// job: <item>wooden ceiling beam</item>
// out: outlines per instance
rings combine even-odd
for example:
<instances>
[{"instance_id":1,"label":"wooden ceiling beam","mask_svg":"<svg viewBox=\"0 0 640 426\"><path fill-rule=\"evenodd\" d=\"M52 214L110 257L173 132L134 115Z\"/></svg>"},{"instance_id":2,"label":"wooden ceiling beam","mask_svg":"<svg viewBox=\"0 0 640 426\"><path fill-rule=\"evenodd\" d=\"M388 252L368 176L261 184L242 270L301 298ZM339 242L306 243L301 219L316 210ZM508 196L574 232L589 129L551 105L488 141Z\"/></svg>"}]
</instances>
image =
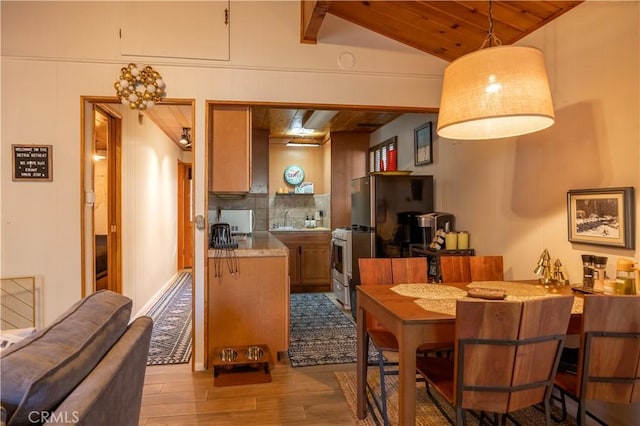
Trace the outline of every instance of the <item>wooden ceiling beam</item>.
<instances>
[{"instance_id":1,"label":"wooden ceiling beam","mask_svg":"<svg viewBox=\"0 0 640 426\"><path fill-rule=\"evenodd\" d=\"M317 36L325 16L329 8L331 1L301 0L301 43L310 44L317 44Z\"/></svg>"}]
</instances>

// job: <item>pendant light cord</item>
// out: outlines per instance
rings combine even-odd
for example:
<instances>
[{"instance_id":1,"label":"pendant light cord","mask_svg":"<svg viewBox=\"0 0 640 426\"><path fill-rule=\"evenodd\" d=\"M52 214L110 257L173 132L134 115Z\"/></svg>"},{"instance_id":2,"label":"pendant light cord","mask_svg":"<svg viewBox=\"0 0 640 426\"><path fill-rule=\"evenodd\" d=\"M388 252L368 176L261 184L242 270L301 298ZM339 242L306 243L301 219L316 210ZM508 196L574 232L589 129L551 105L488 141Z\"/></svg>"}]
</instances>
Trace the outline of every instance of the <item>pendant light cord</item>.
<instances>
[{"instance_id":1,"label":"pendant light cord","mask_svg":"<svg viewBox=\"0 0 640 426\"><path fill-rule=\"evenodd\" d=\"M488 16L489 18L489 30L487 35L483 42L482 47L481 45L480 49L484 49L488 42L489 46L487 47L493 47L493 45L497 46L501 46L502 44L501 40L497 38L494 32L493 10L492 7L492 0L489 0Z\"/></svg>"}]
</instances>

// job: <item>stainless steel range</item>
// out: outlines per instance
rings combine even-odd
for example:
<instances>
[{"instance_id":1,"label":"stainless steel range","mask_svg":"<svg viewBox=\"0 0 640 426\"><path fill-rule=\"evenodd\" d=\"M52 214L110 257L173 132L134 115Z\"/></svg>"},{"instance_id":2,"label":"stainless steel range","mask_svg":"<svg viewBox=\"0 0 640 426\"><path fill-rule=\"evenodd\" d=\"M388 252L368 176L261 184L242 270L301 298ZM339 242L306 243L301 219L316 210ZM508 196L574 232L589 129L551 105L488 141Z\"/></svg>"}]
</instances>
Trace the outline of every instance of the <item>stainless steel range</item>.
<instances>
[{"instance_id":1,"label":"stainless steel range","mask_svg":"<svg viewBox=\"0 0 640 426\"><path fill-rule=\"evenodd\" d=\"M349 282L352 276L351 265L352 246L351 239L351 230L346 228L338 228L332 231L331 250L331 271L333 290L335 296L338 301L343 304L345 308L350 308L350 301Z\"/></svg>"}]
</instances>

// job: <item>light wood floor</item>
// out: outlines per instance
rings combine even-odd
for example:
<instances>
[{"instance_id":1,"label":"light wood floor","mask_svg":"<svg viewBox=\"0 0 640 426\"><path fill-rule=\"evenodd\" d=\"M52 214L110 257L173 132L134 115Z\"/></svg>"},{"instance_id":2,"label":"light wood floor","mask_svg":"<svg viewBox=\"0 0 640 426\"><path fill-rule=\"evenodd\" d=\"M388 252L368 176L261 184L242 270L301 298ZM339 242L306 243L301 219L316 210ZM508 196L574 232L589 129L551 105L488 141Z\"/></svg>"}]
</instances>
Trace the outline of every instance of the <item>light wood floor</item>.
<instances>
[{"instance_id":1,"label":"light wood floor","mask_svg":"<svg viewBox=\"0 0 640 426\"><path fill-rule=\"evenodd\" d=\"M211 372L192 372L190 364L147 367L139 425L218 425L354 425L355 421L347 405L334 373L343 370L355 370L355 364L347 364L292 368L285 354L273 369L271 383L236 386L214 387Z\"/></svg>"},{"instance_id":2,"label":"light wood floor","mask_svg":"<svg viewBox=\"0 0 640 426\"><path fill-rule=\"evenodd\" d=\"M281 354L281 359L271 371L272 383L238 386L214 387L212 372L191 372L191 364L147 366L139 425L214 425L218 426L237 425L302 425L306 426L355 425L355 420L347 404L334 374L336 371L355 370L356 364L345 364L292 368L286 354ZM336 300L332 293L325 293L343 312L343 308Z\"/></svg>"}]
</instances>

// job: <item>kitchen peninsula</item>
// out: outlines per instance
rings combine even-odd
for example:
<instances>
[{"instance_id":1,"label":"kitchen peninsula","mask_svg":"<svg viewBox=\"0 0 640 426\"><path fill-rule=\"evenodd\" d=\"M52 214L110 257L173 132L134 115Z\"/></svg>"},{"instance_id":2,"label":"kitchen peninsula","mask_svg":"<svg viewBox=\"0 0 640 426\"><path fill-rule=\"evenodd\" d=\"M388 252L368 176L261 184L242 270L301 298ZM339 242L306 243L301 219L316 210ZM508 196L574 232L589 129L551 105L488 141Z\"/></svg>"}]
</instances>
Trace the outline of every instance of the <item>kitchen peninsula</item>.
<instances>
[{"instance_id":1,"label":"kitchen peninsula","mask_svg":"<svg viewBox=\"0 0 640 426\"><path fill-rule=\"evenodd\" d=\"M258 231L243 239L238 240L238 248L232 251L223 249L208 249L208 270L207 309L208 330L206 343L207 351L207 368L212 367L217 355L215 348L263 344L268 345L271 363L276 362L278 352L288 351L289 339L289 254L286 246L267 231Z\"/></svg>"}]
</instances>

